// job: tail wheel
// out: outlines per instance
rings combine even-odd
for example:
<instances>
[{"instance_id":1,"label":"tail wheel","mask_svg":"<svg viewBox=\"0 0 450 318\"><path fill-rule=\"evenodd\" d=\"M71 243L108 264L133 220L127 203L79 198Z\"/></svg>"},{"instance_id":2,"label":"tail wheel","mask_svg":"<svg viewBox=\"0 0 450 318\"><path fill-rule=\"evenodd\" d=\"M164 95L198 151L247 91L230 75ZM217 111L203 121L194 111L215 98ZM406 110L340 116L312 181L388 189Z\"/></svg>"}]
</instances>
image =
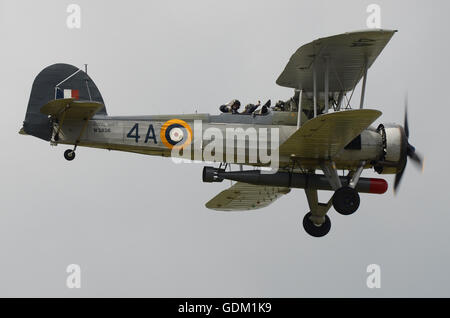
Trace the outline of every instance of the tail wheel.
<instances>
[{"instance_id":1,"label":"tail wheel","mask_svg":"<svg viewBox=\"0 0 450 318\"><path fill-rule=\"evenodd\" d=\"M67 149L64 153L64 157L66 160L71 161L74 159L75 159L75 151L71 149Z\"/></svg>"},{"instance_id":2,"label":"tail wheel","mask_svg":"<svg viewBox=\"0 0 450 318\"><path fill-rule=\"evenodd\" d=\"M322 237L329 233L329 232L331 228L331 223L330 219L327 215L323 216L325 217L325 221L322 225L317 225L312 222L310 218L312 214L310 212L305 215L305 216L303 220L303 226L306 232L310 235L314 237Z\"/></svg>"},{"instance_id":3,"label":"tail wheel","mask_svg":"<svg viewBox=\"0 0 450 318\"><path fill-rule=\"evenodd\" d=\"M343 215L348 215L352 214L357 211L360 204L360 198L358 193L355 189L348 187L343 187L335 191L332 201L333 206L337 212Z\"/></svg>"}]
</instances>

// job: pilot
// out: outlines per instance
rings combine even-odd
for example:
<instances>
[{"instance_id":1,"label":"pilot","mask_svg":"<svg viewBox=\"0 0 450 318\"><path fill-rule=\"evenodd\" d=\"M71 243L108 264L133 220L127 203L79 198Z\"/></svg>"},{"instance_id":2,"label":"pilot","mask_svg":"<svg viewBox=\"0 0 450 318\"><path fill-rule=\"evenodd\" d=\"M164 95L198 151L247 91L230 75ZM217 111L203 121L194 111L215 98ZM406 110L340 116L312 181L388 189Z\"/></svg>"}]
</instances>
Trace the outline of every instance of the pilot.
<instances>
[{"instance_id":1,"label":"pilot","mask_svg":"<svg viewBox=\"0 0 450 318\"><path fill-rule=\"evenodd\" d=\"M275 104L275 105L273 109L275 111L285 111L285 109L286 105L284 101L280 100Z\"/></svg>"},{"instance_id":2,"label":"pilot","mask_svg":"<svg viewBox=\"0 0 450 318\"><path fill-rule=\"evenodd\" d=\"M229 113L230 111L229 107L226 105L221 105L219 108L219 110L223 113Z\"/></svg>"},{"instance_id":3,"label":"pilot","mask_svg":"<svg viewBox=\"0 0 450 318\"><path fill-rule=\"evenodd\" d=\"M224 105L221 105L219 108L222 113L228 113L230 112L234 114L237 114L240 107L240 101L236 99L234 99L228 103Z\"/></svg>"},{"instance_id":4,"label":"pilot","mask_svg":"<svg viewBox=\"0 0 450 318\"><path fill-rule=\"evenodd\" d=\"M267 114L269 112L269 108L271 104L271 100L270 99L262 106L261 111L261 115Z\"/></svg>"},{"instance_id":5,"label":"pilot","mask_svg":"<svg viewBox=\"0 0 450 318\"><path fill-rule=\"evenodd\" d=\"M260 112L261 115L264 115L268 113L269 109L266 105L263 105Z\"/></svg>"},{"instance_id":6,"label":"pilot","mask_svg":"<svg viewBox=\"0 0 450 318\"><path fill-rule=\"evenodd\" d=\"M231 104L230 109L231 109L231 113L234 114L239 114L239 110L240 106L241 105L239 100L236 99L232 101L228 104Z\"/></svg>"},{"instance_id":7,"label":"pilot","mask_svg":"<svg viewBox=\"0 0 450 318\"><path fill-rule=\"evenodd\" d=\"M246 105L244 111L240 114L251 114L261 105L261 101L260 103L259 99L257 104L251 104L251 103Z\"/></svg>"},{"instance_id":8,"label":"pilot","mask_svg":"<svg viewBox=\"0 0 450 318\"><path fill-rule=\"evenodd\" d=\"M258 111L253 114L258 115L264 115L268 113L269 112L269 108L271 104L271 100L269 99Z\"/></svg>"}]
</instances>

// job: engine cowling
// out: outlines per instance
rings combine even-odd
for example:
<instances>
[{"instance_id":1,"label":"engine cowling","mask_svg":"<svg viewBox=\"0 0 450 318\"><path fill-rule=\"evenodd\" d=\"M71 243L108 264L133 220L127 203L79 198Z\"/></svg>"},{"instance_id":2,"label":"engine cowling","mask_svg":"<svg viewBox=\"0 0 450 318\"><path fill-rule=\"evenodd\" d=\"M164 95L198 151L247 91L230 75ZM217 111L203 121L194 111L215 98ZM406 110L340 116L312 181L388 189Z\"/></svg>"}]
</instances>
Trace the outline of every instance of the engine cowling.
<instances>
[{"instance_id":1,"label":"engine cowling","mask_svg":"<svg viewBox=\"0 0 450 318\"><path fill-rule=\"evenodd\" d=\"M381 174L396 174L404 169L406 161L408 140L407 139L404 128L400 125L394 124L380 124L377 129L382 138L383 155L374 167L377 172Z\"/></svg>"}]
</instances>

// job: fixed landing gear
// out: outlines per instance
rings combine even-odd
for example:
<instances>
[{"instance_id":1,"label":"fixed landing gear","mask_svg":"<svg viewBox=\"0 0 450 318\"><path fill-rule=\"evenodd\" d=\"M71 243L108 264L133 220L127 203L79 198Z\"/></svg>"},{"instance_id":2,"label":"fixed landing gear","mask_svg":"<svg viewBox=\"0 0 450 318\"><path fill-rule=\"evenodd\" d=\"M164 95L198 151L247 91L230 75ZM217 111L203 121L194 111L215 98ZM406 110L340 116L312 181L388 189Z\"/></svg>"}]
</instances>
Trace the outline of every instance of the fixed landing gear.
<instances>
[{"instance_id":1,"label":"fixed landing gear","mask_svg":"<svg viewBox=\"0 0 450 318\"><path fill-rule=\"evenodd\" d=\"M343 178L339 177L335 163L331 161L325 161L321 163L321 167L331 187L335 192L327 203L320 203L318 199L318 192L317 188L306 187L305 191L307 198L310 211L303 219L303 227L308 234L314 237L323 237L331 230L331 223L327 214L332 205L338 213L345 215L350 215L358 210L360 203L360 198L357 190L355 189L365 165L365 161L361 162L356 170L349 171L350 180L344 184L342 182ZM312 170L311 174L315 174Z\"/></svg>"},{"instance_id":2,"label":"fixed landing gear","mask_svg":"<svg viewBox=\"0 0 450 318\"><path fill-rule=\"evenodd\" d=\"M67 149L64 153L64 158L69 161L73 161L71 160L75 159L75 150L71 149Z\"/></svg>"},{"instance_id":3,"label":"fixed landing gear","mask_svg":"<svg viewBox=\"0 0 450 318\"><path fill-rule=\"evenodd\" d=\"M343 215L350 215L357 211L360 204L360 198L358 192L354 188L348 187L342 187L335 191L332 199L332 203L335 210L339 213Z\"/></svg>"},{"instance_id":4,"label":"fixed landing gear","mask_svg":"<svg viewBox=\"0 0 450 318\"><path fill-rule=\"evenodd\" d=\"M315 224L311 219L312 213L310 212L305 215L305 216L303 220L303 226L306 232L310 235L314 237L322 237L326 235L330 231L331 227L331 223L330 218L326 215L324 215L324 219L325 219L323 223L319 225Z\"/></svg>"}]
</instances>

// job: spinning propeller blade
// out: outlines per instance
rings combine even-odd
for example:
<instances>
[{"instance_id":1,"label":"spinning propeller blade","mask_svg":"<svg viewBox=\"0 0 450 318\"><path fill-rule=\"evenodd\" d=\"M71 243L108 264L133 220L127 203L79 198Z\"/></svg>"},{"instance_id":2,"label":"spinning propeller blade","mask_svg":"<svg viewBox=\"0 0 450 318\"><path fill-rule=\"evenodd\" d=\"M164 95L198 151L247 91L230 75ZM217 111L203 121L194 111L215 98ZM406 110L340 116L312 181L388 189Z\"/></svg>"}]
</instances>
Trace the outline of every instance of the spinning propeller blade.
<instances>
[{"instance_id":1,"label":"spinning propeller blade","mask_svg":"<svg viewBox=\"0 0 450 318\"><path fill-rule=\"evenodd\" d=\"M410 158L416 165L423 170L423 157L417 153L415 147L409 143L409 128L407 111L408 105L408 99L406 95L405 100L405 105L404 128L405 136L406 134L407 148L403 160L403 166L401 170L396 174L394 184L394 193L396 193L401 181L404 171L406 167L408 158Z\"/></svg>"}]
</instances>

